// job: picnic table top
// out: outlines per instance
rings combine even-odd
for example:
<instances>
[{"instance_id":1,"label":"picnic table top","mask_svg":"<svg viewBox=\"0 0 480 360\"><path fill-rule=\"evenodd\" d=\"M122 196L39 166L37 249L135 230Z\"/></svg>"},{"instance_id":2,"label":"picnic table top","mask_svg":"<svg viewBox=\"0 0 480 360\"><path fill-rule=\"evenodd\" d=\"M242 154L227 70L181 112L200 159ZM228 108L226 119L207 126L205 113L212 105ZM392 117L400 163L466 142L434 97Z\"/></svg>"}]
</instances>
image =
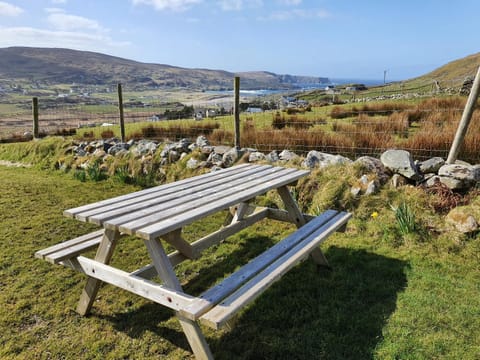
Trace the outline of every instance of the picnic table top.
<instances>
[{"instance_id":1,"label":"picnic table top","mask_svg":"<svg viewBox=\"0 0 480 360\"><path fill-rule=\"evenodd\" d=\"M105 228L140 237L149 240L157 238L214 213L249 200L270 190L279 188L293 183L302 177L307 175L310 171L267 165L244 164L135 192L71 209L64 211L65 216L100 225Z\"/></svg>"}]
</instances>

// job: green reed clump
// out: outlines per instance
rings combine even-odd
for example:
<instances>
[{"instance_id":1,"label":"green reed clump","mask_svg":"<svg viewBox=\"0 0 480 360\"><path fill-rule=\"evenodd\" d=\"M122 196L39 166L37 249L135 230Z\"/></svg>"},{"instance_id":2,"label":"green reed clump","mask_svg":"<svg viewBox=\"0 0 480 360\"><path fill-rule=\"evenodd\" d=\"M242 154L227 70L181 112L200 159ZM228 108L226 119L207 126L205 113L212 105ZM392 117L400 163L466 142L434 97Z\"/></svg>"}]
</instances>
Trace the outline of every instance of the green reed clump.
<instances>
[{"instance_id":1,"label":"green reed clump","mask_svg":"<svg viewBox=\"0 0 480 360\"><path fill-rule=\"evenodd\" d=\"M405 235L413 233L419 229L414 212L408 204L403 200L398 207L392 207L393 212L394 211L397 224L399 232L403 235Z\"/></svg>"}]
</instances>

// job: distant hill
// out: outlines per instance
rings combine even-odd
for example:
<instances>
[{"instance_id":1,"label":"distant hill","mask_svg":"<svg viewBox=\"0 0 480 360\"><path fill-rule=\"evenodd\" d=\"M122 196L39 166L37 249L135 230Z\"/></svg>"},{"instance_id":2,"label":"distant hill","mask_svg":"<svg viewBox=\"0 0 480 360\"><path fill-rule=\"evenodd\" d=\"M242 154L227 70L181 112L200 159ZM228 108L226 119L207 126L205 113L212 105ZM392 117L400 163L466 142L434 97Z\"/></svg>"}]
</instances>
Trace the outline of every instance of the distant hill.
<instances>
[{"instance_id":1,"label":"distant hill","mask_svg":"<svg viewBox=\"0 0 480 360\"><path fill-rule=\"evenodd\" d=\"M415 85L432 83L438 81L442 87L448 87L457 88L461 86L466 77L474 77L480 65L480 53L476 53L450 62L426 74L403 82L406 87Z\"/></svg>"},{"instance_id":2,"label":"distant hill","mask_svg":"<svg viewBox=\"0 0 480 360\"><path fill-rule=\"evenodd\" d=\"M91 84L104 85L115 84L120 82L137 89L154 88L185 88L201 90L208 90L231 89L233 85L233 78L236 74L241 77L241 89L293 89L303 85L329 82L328 78L288 75L280 75L265 71L233 73L220 70L196 69L190 69L160 64L149 64L93 52L55 48L10 47L0 49L0 80L20 81L45 85L66 84Z\"/></svg>"},{"instance_id":3,"label":"distant hill","mask_svg":"<svg viewBox=\"0 0 480 360\"><path fill-rule=\"evenodd\" d=\"M328 102L332 100L332 96L339 95L338 100L345 101L349 101L353 98L362 99L375 99L398 98L403 95L420 94L430 95L435 94L453 94L468 95L479 66L480 66L480 53L476 53L450 62L422 76L401 81L396 81L388 83L384 85L368 86L362 90L360 84L346 84L338 86L333 90L318 89L306 92L298 93L296 96L301 99L311 101Z\"/></svg>"}]
</instances>

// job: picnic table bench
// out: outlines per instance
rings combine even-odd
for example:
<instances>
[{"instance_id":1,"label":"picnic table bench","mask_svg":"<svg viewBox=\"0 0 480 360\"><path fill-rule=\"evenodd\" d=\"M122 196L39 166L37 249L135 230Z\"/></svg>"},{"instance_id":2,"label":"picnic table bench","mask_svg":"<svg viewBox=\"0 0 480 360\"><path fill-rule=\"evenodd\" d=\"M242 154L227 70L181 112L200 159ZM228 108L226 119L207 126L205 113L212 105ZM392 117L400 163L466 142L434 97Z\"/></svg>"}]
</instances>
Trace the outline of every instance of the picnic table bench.
<instances>
[{"instance_id":1,"label":"picnic table bench","mask_svg":"<svg viewBox=\"0 0 480 360\"><path fill-rule=\"evenodd\" d=\"M102 282L108 283L136 294L174 310L195 355L198 359L213 359L212 354L199 326L198 321L215 329L226 326L231 318L260 295L294 266L310 255L318 264L329 266L319 246L329 235L344 228L350 217L349 213L328 210L318 216L305 215L300 211L288 188L310 171L264 165L244 164L78 207L64 212L65 216L102 226L100 230L61 243L36 252L35 256L55 264L62 264L86 274L88 278L77 308L78 313L85 315L89 313ZM259 255L219 283L198 296L193 296L184 292L174 271L174 266L185 260L198 258L205 249L265 218L294 223L298 229L294 232ZM126 234L142 238L147 249L152 263L132 272L127 272L108 265L120 238ZM231 209L224 227L191 243L183 239L181 232L184 226L225 209ZM277 190L286 209L277 209L255 206L252 201L258 196L272 190ZM161 239L176 248L172 253L166 254ZM93 259L80 255L86 251L97 248L96 255ZM152 280L156 275L162 280L161 284Z\"/></svg>"}]
</instances>

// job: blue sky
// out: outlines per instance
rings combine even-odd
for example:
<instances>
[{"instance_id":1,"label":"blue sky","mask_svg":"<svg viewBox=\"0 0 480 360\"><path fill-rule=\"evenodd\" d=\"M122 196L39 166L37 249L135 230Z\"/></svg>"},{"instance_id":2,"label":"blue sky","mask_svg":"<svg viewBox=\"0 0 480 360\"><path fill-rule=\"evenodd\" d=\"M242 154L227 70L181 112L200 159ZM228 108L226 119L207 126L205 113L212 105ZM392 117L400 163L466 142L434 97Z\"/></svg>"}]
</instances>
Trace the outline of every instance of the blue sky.
<instances>
[{"instance_id":1,"label":"blue sky","mask_svg":"<svg viewBox=\"0 0 480 360\"><path fill-rule=\"evenodd\" d=\"M375 0L140 0L0 0L0 47L19 46L62 47L100 52L144 62L159 63L192 68L204 68L234 71L264 70L282 74L322 76L334 78L383 79L383 72L387 69L387 80L408 79L428 72L448 62L480 51L477 22L480 11L480 0L399 0L395 1Z\"/></svg>"}]
</instances>

